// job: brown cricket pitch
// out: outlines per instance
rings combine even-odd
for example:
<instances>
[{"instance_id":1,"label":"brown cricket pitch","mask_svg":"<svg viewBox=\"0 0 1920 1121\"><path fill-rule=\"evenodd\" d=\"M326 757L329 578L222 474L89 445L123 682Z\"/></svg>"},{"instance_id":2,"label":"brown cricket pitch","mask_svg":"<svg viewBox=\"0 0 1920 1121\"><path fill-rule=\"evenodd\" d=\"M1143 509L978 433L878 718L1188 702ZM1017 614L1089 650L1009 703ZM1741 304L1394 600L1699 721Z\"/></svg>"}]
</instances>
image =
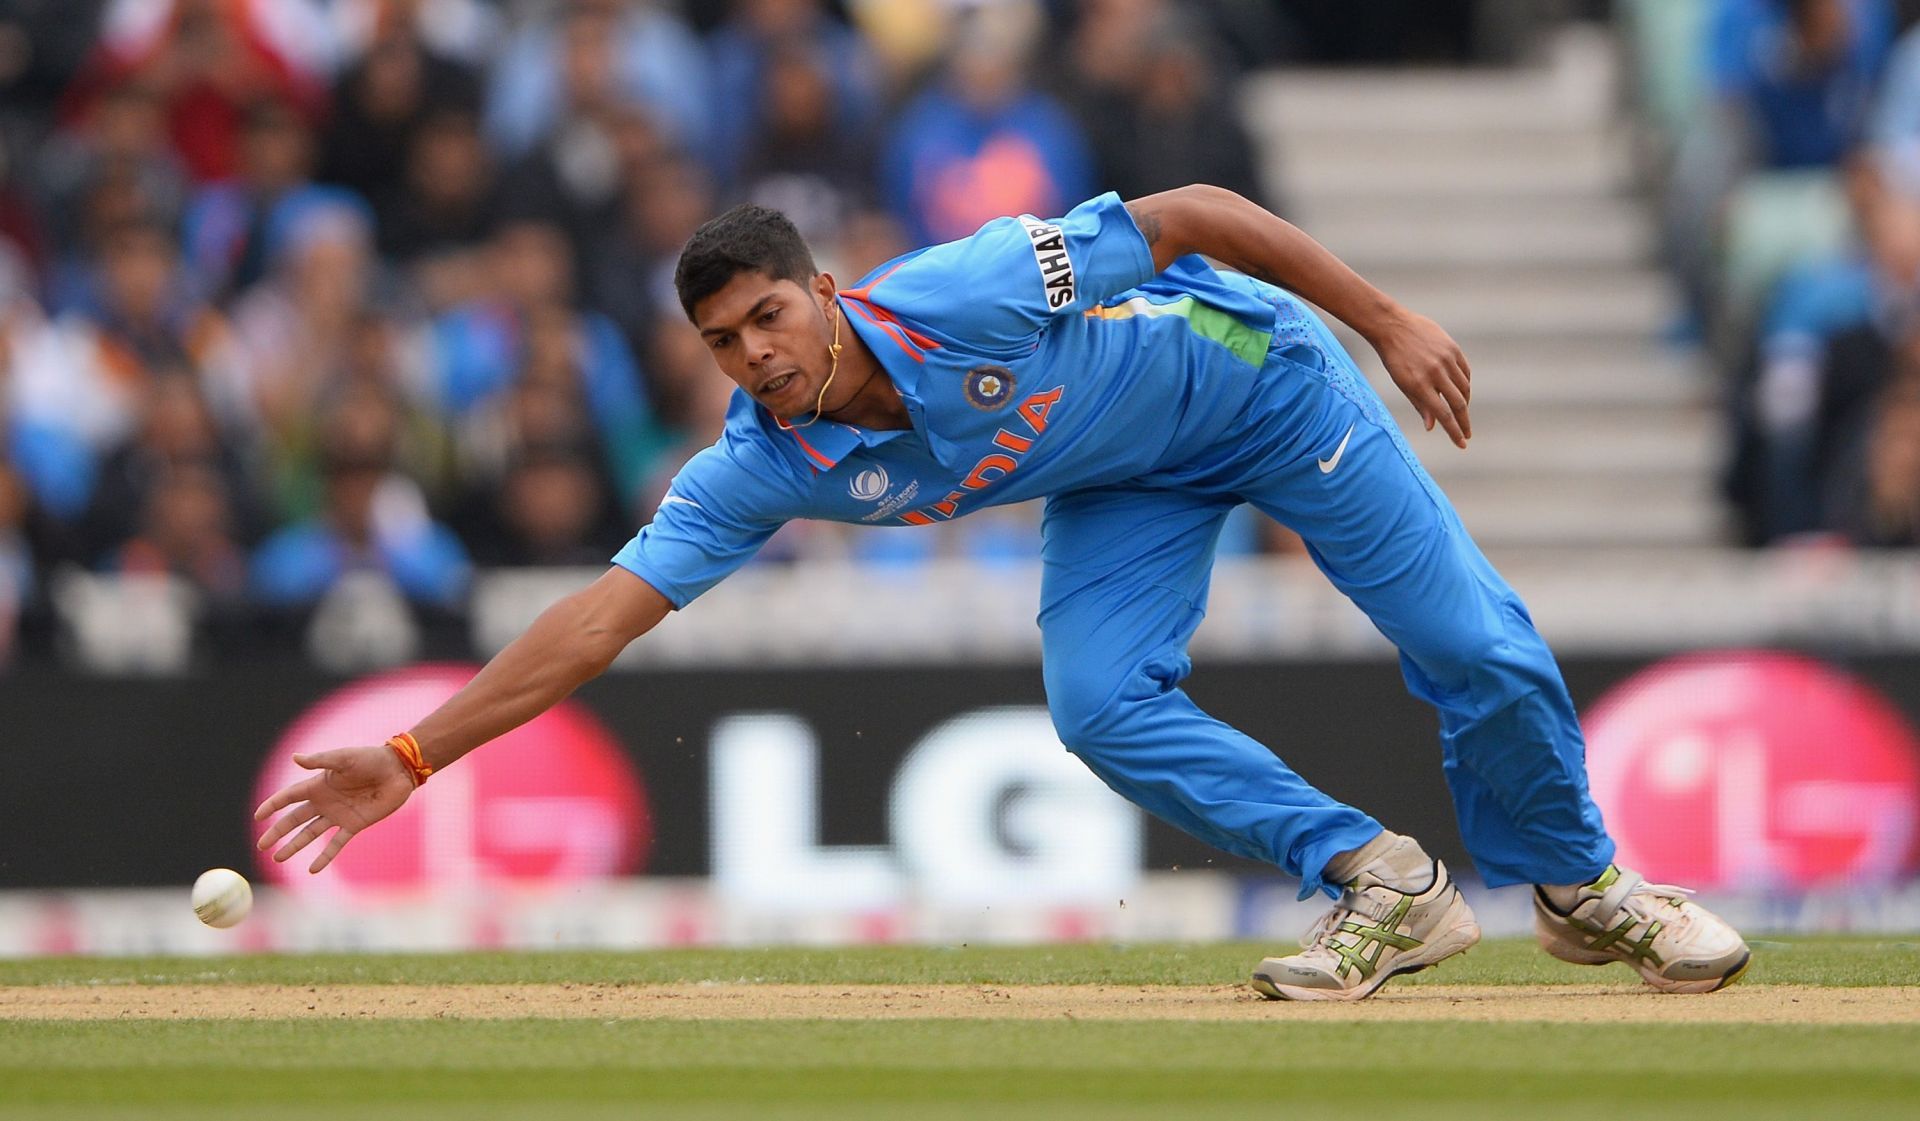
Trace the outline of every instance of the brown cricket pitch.
<instances>
[{"instance_id":1,"label":"brown cricket pitch","mask_svg":"<svg viewBox=\"0 0 1920 1121\"><path fill-rule=\"evenodd\" d=\"M0 1020L234 1019L489 1019L730 1020L1049 1019L1237 1021L1258 1020L1878 1024L1920 1023L1920 986L1839 987L1747 984L1709 995L1661 995L1637 985L1425 985L1387 988L1368 1000L1352 1004L1271 1002L1242 986L1078 985L807 985L738 983L697 984L251 985L98 984L0 987Z\"/></svg>"}]
</instances>

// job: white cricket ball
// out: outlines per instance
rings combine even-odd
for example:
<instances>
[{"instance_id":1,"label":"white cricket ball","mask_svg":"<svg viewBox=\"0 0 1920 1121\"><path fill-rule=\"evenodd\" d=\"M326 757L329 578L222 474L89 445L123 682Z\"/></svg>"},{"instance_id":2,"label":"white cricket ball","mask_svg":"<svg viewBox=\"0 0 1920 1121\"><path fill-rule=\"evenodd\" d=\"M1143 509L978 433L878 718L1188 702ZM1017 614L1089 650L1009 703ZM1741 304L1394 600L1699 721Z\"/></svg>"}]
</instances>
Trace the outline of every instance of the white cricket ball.
<instances>
[{"instance_id":1,"label":"white cricket ball","mask_svg":"<svg viewBox=\"0 0 1920 1121\"><path fill-rule=\"evenodd\" d=\"M202 873L195 882L190 897L195 916L206 925L218 928L230 928L242 921L249 914L252 904L252 890L248 881L237 872L227 868L215 868Z\"/></svg>"}]
</instances>

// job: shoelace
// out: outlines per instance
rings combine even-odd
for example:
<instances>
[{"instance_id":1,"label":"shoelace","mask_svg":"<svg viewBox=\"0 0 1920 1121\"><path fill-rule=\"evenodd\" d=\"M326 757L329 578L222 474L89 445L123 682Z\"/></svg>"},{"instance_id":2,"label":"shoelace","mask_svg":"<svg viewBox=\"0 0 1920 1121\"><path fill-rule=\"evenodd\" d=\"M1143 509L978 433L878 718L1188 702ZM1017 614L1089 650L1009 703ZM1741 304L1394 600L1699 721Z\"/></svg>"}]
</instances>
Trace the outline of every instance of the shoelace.
<instances>
[{"instance_id":1,"label":"shoelace","mask_svg":"<svg viewBox=\"0 0 1920 1121\"><path fill-rule=\"evenodd\" d=\"M1304 952L1302 956L1311 956L1314 951L1333 954L1332 943L1339 932L1338 928L1353 912L1348 908L1337 906L1318 918L1302 938L1300 944Z\"/></svg>"},{"instance_id":2,"label":"shoelace","mask_svg":"<svg viewBox=\"0 0 1920 1121\"><path fill-rule=\"evenodd\" d=\"M1338 956L1333 947L1341 933L1339 928L1341 924L1356 916L1368 923L1377 923L1383 920L1390 906L1370 899L1350 885L1344 890L1333 908L1321 916L1301 939L1302 957L1312 957L1316 952Z\"/></svg>"},{"instance_id":3,"label":"shoelace","mask_svg":"<svg viewBox=\"0 0 1920 1121\"><path fill-rule=\"evenodd\" d=\"M1684 931L1693 922L1695 911L1683 905L1695 890L1676 886L1642 881L1634 887L1622 904L1644 922L1656 917L1678 932ZM1636 901L1640 901L1643 905L1635 906ZM1657 910L1657 914L1648 913ZM1651 906L1645 905L1650 900Z\"/></svg>"}]
</instances>

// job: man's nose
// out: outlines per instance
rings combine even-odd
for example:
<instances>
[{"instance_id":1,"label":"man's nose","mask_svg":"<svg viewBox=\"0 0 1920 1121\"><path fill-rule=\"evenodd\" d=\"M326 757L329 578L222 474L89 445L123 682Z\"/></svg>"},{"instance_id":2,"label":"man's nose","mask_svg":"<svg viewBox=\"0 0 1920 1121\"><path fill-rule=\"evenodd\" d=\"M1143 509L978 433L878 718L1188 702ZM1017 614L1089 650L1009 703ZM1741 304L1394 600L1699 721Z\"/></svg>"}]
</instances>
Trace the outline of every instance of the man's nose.
<instances>
[{"instance_id":1,"label":"man's nose","mask_svg":"<svg viewBox=\"0 0 1920 1121\"><path fill-rule=\"evenodd\" d=\"M748 357L749 367L761 367L773 358L773 350L768 340L755 335L743 335L742 339L743 351Z\"/></svg>"}]
</instances>

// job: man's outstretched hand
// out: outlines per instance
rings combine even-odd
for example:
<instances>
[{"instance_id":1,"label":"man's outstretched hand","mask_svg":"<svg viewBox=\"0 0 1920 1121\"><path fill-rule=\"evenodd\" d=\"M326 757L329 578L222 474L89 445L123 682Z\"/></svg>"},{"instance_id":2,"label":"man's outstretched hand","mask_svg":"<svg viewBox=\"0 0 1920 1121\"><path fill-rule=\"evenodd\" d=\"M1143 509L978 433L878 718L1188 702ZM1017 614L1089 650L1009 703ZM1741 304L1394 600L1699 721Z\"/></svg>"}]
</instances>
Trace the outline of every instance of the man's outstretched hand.
<instances>
[{"instance_id":1,"label":"man's outstretched hand","mask_svg":"<svg viewBox=\"0 0 1920 1121\"><path fill-rule=\"evenodd\" d=\"M1458 447L1465 449L1472 433L1468 410L1471 393L1471 371L1461 350L1448 333L1430 318L1402 311L1390 327L1371 340L1392 380L1415 407L1429 432L1437 421Z\"/></svg>"},{"instance_id":2,"label":"man's outstretched hand","mask_svg":"<svg viewBox=\"0 0 1920 1121\"><path fill-rule=\"evenodd\" d=\"M415 789L414 781L393 750L385 745L338 748L313 754L294 754L294 763L318 773L284 787L261 804L253 817L262 822L284 808L291 807L261 836L256 849L265 851L286 835L293 834L273 855L274 861L282 863L332 829L336 830L308 870L315 874L327 866L354 835L398 810Z\"/></svg>"}]
</instances>

